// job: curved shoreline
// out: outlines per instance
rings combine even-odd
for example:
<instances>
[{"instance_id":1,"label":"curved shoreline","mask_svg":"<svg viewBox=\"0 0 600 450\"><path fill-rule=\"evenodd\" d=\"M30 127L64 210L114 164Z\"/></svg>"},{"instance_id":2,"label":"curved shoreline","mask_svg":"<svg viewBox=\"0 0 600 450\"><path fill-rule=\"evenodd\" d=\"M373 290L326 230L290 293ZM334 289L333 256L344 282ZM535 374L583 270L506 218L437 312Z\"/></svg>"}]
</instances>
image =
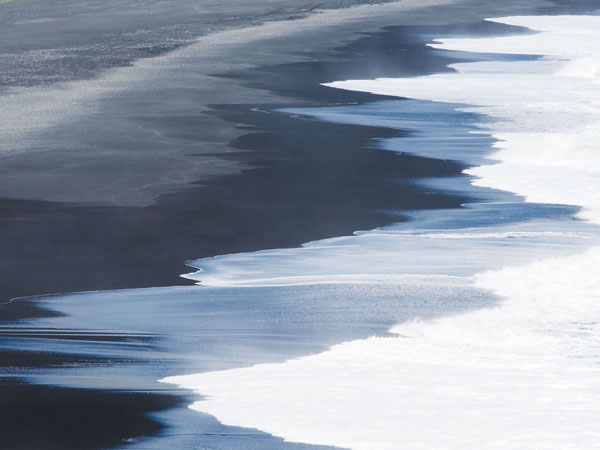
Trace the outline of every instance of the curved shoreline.
<instances>
[{"instance_id":1,"label":"curved shoreline","mask_svg":"<svg viewBox=\"0 0 600 450\"><path fill-rule=\"evenodd\" d=\"M413 276L461 273L462 266L471 270L472 284L504 298L496 306L433 320L404 321L389 330L396 337L374 337L339 344L322 353L278 363L214 372L175 376L161 380L207 396L191 405L192 409L213 415L225 424L257 428L290 441L362 449L432 448L442 445L449 448L521 449L526 446L554 448L558 445L584 449L597 447L595 419L598 413L598 299L599 223L597 134L600 112L597 35L599 16L524 16L493 19L508 24L529 26L541 33L515 37L441 39L433 45L438 48L483 53L542 55L542 59L456 64L457 74L412 78L387 78L329 83L331 87L434 101L467 103L469 112L479 112L493 119L487 125L499 139L496 165L480 165L464 172L478 176L472 185L511 190L526 197L524 201L559 202L580 205L579 220L517 222L499 233L496 226L443 230L429 247L420 234L408 235L398 226L386 227L389 233L372 233L309 246L317 253L273 251L197 263L199 279L252 282L258 272L291 279L295 273L332 267L352 280L362 276L353 260L377 274L395 274L403 288ZM522 226L532 227L531 241L523 240ZM411 249L409 238L419 240ZM433 277L426 285L437 286Z\"/></svg>"},{"instance_id":2,"label":"curved shoreline","mask_svg":"<svg viewBox=\"0 0 600 450\"><path fill-rule=\"evenodd\" d=\"M276 175L279 170L286 167L282 154L274 153L270 155L250 150L263 147L272 142L273 135L279 140L277 145L298 144L297 134L285 135L293 119L281 117L274 124L272 120L249 112L252 104L230 107L217 107L213 109L217 115L224 116L228 122L252 128L251 133L241 132L238 142L244 152L228 156L233 159L254 165L261 168L245 170L239 175L214 179L195 190L167 194L155 205L146 208L134 209L119 207L87 206L40 202L7 200L4 204L4 209L13 213L15 218L27 217L29 221L39 218L38 229L43 229L52 224L52 220L44 217L50 211L58 218L57 227L67 226L65 235L74 230L84 230L87 236L97 227L96 241L92 248L104 248L107 241L106 231L123 231L122 223L133 225L130 229L131 233L121 243L128 242L130 238L139 238L139 246L147 245L149 236L137 233L152 216L152 210L156 211L157 225L154 229L172 235L174 231L166 229L161 217L174 211L179 214L171 217L174 221L184 223L195 215L189 215L189 206L201 195L207 200L207 207L196 210L198 214L213 210L215 205L223 201L223 193L230 195L230 210L212 222L207 222L205 231L190 231L190 227L182 228L189 240L183 240L173 254L167 257L159 252L178 246L171 240L164 247L157 245L153 251L122 260L120 258L105 260L102 254L96 255L96 260L84 267L76 258L66 266L61 266L52 258L54 253L47 248L33 249L46 258L31 258L32 266L21 273L42 273L49 269L51 275L66 276L52 281L69 287L92 286L102 289L122 287L138 287L142 285L159 285L177 284L182 281L176 277L182 270L182 262L189 259L218 254L256 250L273 247L289 247L321 237L349 234L357 229L368 229L396 219L387 212L373 211L380 207L384 210L393 209L393 202L377 204L361 202L357 205L365 209L354 211L356 205L346 204L348 215L336 212L339 222L324 223L322 228L317 229L314 218L322 215L305 217L303 208L274 219L268 212L280 210L281 205L288 207L298 206L286 199L278 204L265 202L263 211L254 216L251 210L241 221L238 213L247 209L239 206L239 202L247 193L249 202L262 197L256 192L245 192L248 186L256 185L252 180L263 180L266 173ZM284 100L270 107L289 106L289 98L306 97L298 106L304 106L306 101L317 102L324 90L314 83L322 74L312 72L315 66L313 61L303 63L305 72L311 75L302 86L305 90L300 93L290 86L289 79L298 73L298 65L292 64L281 68L279 85L274 85L271 67L263 72L262 89L271 85ZM326 137L333 129L335 135L347 140L340 142L339 156L350 145L358 155L368 140L388 134L389 130L317 123L312 123L313 129L304 132ZM189 244L206 231L215 230L215 224L229 223L233 225L213 247L193 247ZM332 97L323 97L326 104L332 101L361 102L374 97L339 93ZM9 239L16 245L14 254L23 254L22 235L37 235L35 230L20 229L21 224L14 222L19 228L15 239ZM437 205L446 203L450 208L459 205L466 199L441 193L433 202ZM456 173L462 168L451 164L441 164L427 169L433 172ZM377 157L382 165L392 169L400 164L396 157L382 155ZM253 232L245 235L245 242L232 242L230 237L238 233L245 233L248 224L254 224ZM248 84L257 84L257 72L250 71L234 76L246 78ZM402 161L417 165L431 162L407 156ZM32 278L28 278L27 288L39 293L40 289ZM331 54L321 55L316 52L310 56L315 60L327 61ZM292 237L286 227L291 221L297 225L297 232ZM128 246L118 247L115 255L126 253ZM448 60L436 62L435 70L444 67ZM98 279L88 278L99 268L106 271L97 274ZM82 249L76 249L67 259L77 256ZM288 445L267 439L273 446ZM147 271L149 260L155 266L153 271ZM83 274L82 279L73 279L72 274ZM411 193L425 190L411 186ZM325 206L322 214L330 214L331 210ZM272 193L266 185L262 191ZM16 278L9 281L19 283L20 279ZM148 254L157 259L148 260ZM33 361L27 368L31 372ZM59 261L66 260L64 253ZM27 429L31 429L31 424L25 424ZM243 438L239 448L244 448ZM365 63L358 60L358 67ZM26 361L28 352L23 352ZM100 221L107 216L110 220ZM135 272L140 278L132 277ZM268 222L271 228L264 228ZM106 336L99 336L99 342Z\"/></svg>"}]
</instances>

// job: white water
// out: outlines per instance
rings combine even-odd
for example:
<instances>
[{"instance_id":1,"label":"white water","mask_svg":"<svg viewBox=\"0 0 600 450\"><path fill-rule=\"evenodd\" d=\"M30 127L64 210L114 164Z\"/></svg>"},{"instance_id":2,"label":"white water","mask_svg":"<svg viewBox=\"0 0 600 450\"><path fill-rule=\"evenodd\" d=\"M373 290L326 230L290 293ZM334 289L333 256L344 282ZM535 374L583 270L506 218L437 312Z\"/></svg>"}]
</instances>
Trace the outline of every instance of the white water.
<instances>
[{"instance_id":1,"label":"white water","mask_svg":"<svg viewBox=\"0 0 600 450\"><path fill-rule=\"evenodd\" d=\"M442 276L489 290L504 298L496 307L431 321L403 323L391 329L399 337L368 339L340 344L323 353L280 364L266 364L244 369L167 378L163 380L193 389L209 398L195 403L192 408L212 414L226 424L257 428L293 441L362 449L600 449L600 247L584 248L597 239L593 227L580 229L575 222L537 222L520 226L438 232L408 233L396 228L312 244L303 248L217 258L198 266L205 270L193 276L212 284L292 283L294 277L310 275L309 282L332 278L400 282L418 278L435 283ZM600 52L600 17L515 17L494 20L529 27L542 33L513 37L441 40L435 47L468 51L544 55L541 60L455 64L456 73L407 79L335 82L333 87L430 100L467 104L494 119L491 130L499 140L495 157L499 163L470 169L477 185L514 191L530 201L581 205L581 217L593 223L600 223L600 149L597 144L600 125L600 90L598 63ZM452 289L451 283L439 282L439 289Z\"/></svg>"},{"instance_id":2,"label":"white water","mask_svg":"<svg viewBox=\"0 0 600 450\"><path fill-rule=\"evenodd\" d=\"M474 184L515 192L525 196L528 201L570 204L584 206L583 217L600 223L600 191L596 183L600 174L600 153L597 146L600 130L600 17L596 16L514 17L494 20L506 24L527 26L535 30L547 30L538 34L487 39L441 39L435 48L494 53L543 55L543 59L535 61L513 61L467 63L451 65L459 74L443 74L407 79L381 79L370 81L350 81L329 83L333 87L444 102L470 104L474 106L473 110L496 119L491 125L493 134L500 142L496 144L497 152L493 157L503 163L478 167L466 172L481 178Z\"/></svg>"}]
</instances>

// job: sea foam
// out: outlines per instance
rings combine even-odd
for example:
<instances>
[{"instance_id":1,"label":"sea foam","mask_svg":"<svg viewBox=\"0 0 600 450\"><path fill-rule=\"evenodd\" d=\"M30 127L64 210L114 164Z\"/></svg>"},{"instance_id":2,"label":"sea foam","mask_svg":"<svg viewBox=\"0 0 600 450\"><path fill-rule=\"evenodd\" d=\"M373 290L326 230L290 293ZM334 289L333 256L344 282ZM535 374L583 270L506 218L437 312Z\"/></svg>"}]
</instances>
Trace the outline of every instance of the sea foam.
<instances>
[{"instance_id":1,"label":"sea foam","mask_svg":"<svg viewBox=\"0 0 600 450\"><path fill-rule=\"evenodd\" d=\"M600 449L600 430L596 419L600 416L600 375L598 351L600 347L600 250L597 231L579 221L539 222L474 230L443 230L406 233L400 226L313 244L294 250L283 250L217 258L196 264L203 271L192 276L212 284L288 283L296 274L323 275L323 279L344 278L403 283L416 279L452 290L450 282L439 282L440 277L486 289L504 298L496 307L428 321L412 321L391 328L397 337L377 337L340 344L321 354L275 364L164 379L208 396L191 407L211 414L227 424L258 428L293 441L361 449ZM600 222L600 164L597 140L600 127L600 88L595 61L600 53L600 16L562 16L556 17L512 17L493 20L503 23L529 27L539 33L509 37L439 40L433 47L470 52L540 55L539 59L455 64L456 73L405 79L333 82L332 87L429 100L473 105L468 108L492 119L484 125L498 140L493 158L499 163L467 169L477 185L516 192L529 201L581 205L580 217L592 224Z\"/></svg>"}]
</instances>

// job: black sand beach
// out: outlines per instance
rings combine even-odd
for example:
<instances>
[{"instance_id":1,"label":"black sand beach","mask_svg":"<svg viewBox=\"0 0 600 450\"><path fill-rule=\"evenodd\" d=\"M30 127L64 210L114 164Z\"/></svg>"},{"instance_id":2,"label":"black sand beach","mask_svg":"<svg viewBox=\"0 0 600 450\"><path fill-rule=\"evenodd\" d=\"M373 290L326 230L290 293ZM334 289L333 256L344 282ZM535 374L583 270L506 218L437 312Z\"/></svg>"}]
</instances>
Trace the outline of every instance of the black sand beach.
<instances>
[{"instance_id":1,"label":"black sand beach","mask_svg":"<svg viewBox=\"0 0 600 450\"><path fill-rule=\"evenodd\" d=\"M460 173L461 166L407 156L399 157L391 152L369 152L370 139L394 135L387 129L328 124L315 121L291 118L285 114L252 112L253 104L222 108L218 113L232 121L259 130L241 137L231 144L242 151L225 156L252 167L240 175L222 176L203 181L201 186L161 197L151 206L143 208L114 208L6 200L3 205L8 217L1 228L7 239L3 254L11 262L2 274L5 299L51 293L186 284L177 276L186 271L184 261L201 257L271 248L296 246L306 241L351 233L356 230L373 228L391 221L388 211L456 207L464 200L450 196L425 194L410 184L401 182L401 178L450 176ZM21 281L24 273L28 274L26 284ZM355 100L351 94L346 94L347 100Z\"/></svg>"},{"instance_id":2,"label":"black sand beach","mask_svg":"<svg viewBox=\"0 0 600 450\"><path fill-rule=\"evenodd\" d=\"M2 282L4 299L60 292L191 284L178 276L186 271L184 261L221 254L294 246L315 239L351 234L354 230L369 229L398 219L398 209L457 208L465 199L441 194L431 195L405 181L416 176L433 177L457 175L463 169L459 165L369 150L372 139L398 135L389 129L329 124L268 111L281 105L213 105L210 112L247 131L230 144L235 151L225 156L248 167L241 175L217 176L203 180L200 186L159 197L154 204L142 208L83 205L7 199L1 200L5 218L0 226L4 237ZM129 394L23 385L8 377L2 384L2 408L11 418L0 421L7 448L34 448L42 441L49 448L105 448L128 438L155 433L161 426L142 414L183 402L183 398L157 394ZM303 63L235 74L236 79L253 84L259 83L283 94L311 100L311 104L351 103L373 99L369 96L323 88L317 82L335 79L335 61L329 61L320 69L317 63ZM8 351L0 353L3 367L11 373L26 369L90 363L83 357ZM34 301L19 300L0 306L1 321L54 315L54 311L37 308ZM81 438L90 431L77 423L92 423L97 437ZM59 411L52 422L41 421L39 415ZM193 117L186 124L179 120L172 126L193 128ZM447 60L441 59L432 66L442 71ZM56 428L56 424L69 424L70 430ZM405 64L400 61L395 71L401 73ZM290 89L289 74L295 77ZM423 50L414 44L416 53ZM286 106L296 105L292 99Z\"/></svg>"},{"instance_id":3,"label":"black sand beach","mask_svg":"<svg viewBox=\"0 0 600 450\"><path fill-rule=\"evenodd\" d=\"M464 167L455 163L369 150L374 139L402 136L402 132L383 128L325 123L275 112L279 107L316 106L370 102L384 97L338 90L320 86L322 82L335 79L406 76L447 71L447 65L460 60L426 48L427 33L462 33L466 24L431 27L391 27L384 32L368 35L337 48L302 55L304 61L220 74L256 91L267 90L283 102L276 104L215 104L204 114L217 117L242 133L228 144L230 152L192 154L187 157L194 161L215 157L243 168L240 174L208 176L176 192L159 196L149 206L131 207L0 198L4 219L0 225L4 241L2 283L2 299L57 293L186 284L178 275L186 271L184 261L222 254L296 246L312 240L343 235L400 220L396 211L458 207L465 199L442 193L431 195L410 183L412 178L433 178L459 175ZM161 126L192 141L202 138L201 117L163 117ZM518 29L477 21L468 28L471 33L514 33ZM14 308L24 309L14 305L5 308L3 314L18 314ZM33 314L33 304L29 305L24 314Z\"/></svg>"},{"instance_id":4,"label":"black sand beach","mask_svg":"<svg viewBox=\"0 0 600 450\"><path fill-rule=\"evenodd\" d=\"M186 154L192 165L210 157L243 169L234 173L207 175L180 188L156 196L149 204L139 206L16 198L0 194L1 267L0 337L18 338L11 330L11 321L28 319L35 331L35 317L50 317L58 313L36 306L35 301L10 299L56 293L190 284L178 276L187 271L184 261L222 254L295 246L311 240L344 235L402 219L402 210L458 208L471 199L418 186L413 179L458 176L465 167L456 163L372 150L372 139L410 134L382 128L333 124L275 112L280 108L370 102L378 97L320 87L318 83L341 79L413 75L444 71L452 56L425 48L429 33L504 33L514 31L476 20L489 14L490 5L474 10L466 23L453 16L448 27L393 27L349 41L298 55L296 61L223 72L213 75L255 92L251 102L212 103L199 108L196 116L162 117L157 128L192 141L202 141L202 135L216 131L203 128L208 117L228 126L227 153L203 152ZM0 355L0 449L58 448L88 449L126 446L127 439L160 433L164 425L147 414L190 402L186 395L167 392L120 392L52 387L27 384L27 370L46 368L113 363L100 357L60 355L49 352L15 352L3 346ZM243 442L212 444L211 448L253 448ZM288 448L288 443L260 441L257 448ZM111 177L111 167L98 168L107 183L119 183ZM91 334L85 339L106 341L107 337ZM268 101L259 101L264 90ZM414 20L423 21L422 10Z\"/></svg>"}]
</instances>

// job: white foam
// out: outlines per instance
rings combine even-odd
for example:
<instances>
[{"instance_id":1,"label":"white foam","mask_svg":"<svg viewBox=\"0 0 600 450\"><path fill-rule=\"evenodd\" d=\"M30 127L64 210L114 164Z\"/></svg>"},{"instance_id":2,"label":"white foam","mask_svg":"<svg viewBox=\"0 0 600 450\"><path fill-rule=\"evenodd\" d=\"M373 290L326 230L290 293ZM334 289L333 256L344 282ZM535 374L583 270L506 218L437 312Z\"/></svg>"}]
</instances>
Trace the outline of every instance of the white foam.
<instances>
[{"instance_id":1,"label":"white foam","mask_svg":"<svg viewBox=\"0 0 600 450\"><path fill-rule=\"evenodd\" d=\"M325 353L277 364L164 379L209 396L191 407L212 414L226 424L257 428L293 441L361 449L476 449L480 450L553 449L600 449L600 276L600 246L582 251L599 237L596 231L580 234L574 221L561 225L539 222L528 229L513 227L416 233L404 233L401 227L313 244L300 249L216 258L197 265L207 269L198 275L219 283L257 279L284 279L294 274L361 275L368 267L369 275L432 276L447 275L493 292L505 299L497 307L432 321L404 323L391 329L399 337L366 339L337 345ZM486 124L498 139L494 164L470 169L478 185L511 190L531 201L573 204L584 207L581 217L600 223L600 150L597 143L600 126L600 90L593 62L600 53L600 17L519 17L494 20L540 30L538 34L493 38L440 40L437 47L467 51L544 55L539 61L511 61L456 64L457 73L406 79L334 82L334 87L421 99L474 105L472 109L495 120Z\"/></svg>"},{"instance_id":2,"label":"white foam","mask_svg":"<svg viewBox=\"0 0 600 450\"><path fill-rule=\"evenodd\" d=\"M584 206L583 217L600 223L600 190L594 188L594 182L600 178L600 152L596 151L600 130L600 86L598 82L598 60L600 53L600 16L548 16L544 17L514 17L493 20L513 25L527 26L544 32L530 35L479 39L441 39L433 47L464 51L543 55L541 61L503 61L455 64L458 74L444 74L408 79L359 80L329 83L331 87L445 102L474 105L472 110L496 119L491 125L493 134L499 141L496 145L498 152L491 156L502 163L470 169L467 173L480 177L477 185L507 190L523 195L530 201L572 204Z\"/></svg>"},{"instance_id":3,"label":"white foam","mask_svg":"<svg viewBox=\"0 0 600 450\"><path fill-rule=\"evenodd\" d=\"M253 368L170 378L165 380L210 396L194 404L192 408L214 415L226 424L256 428L296 441L360 449L550 449L600 449L600 433L597 424L600 402L598 355L600 325L599 280L581 277L583 260L600 265L600 251L596 249L582 257L537 263L522 269L508 269L478 276L477 284L510 298L500 307L431 322L415 322L393 327L399 338L374 338L337 345L325 353L279 364L258 365ZM573 279L582 280L572 291Z\"/></svg>"},{"instance_id":4,"label":"white foam","mask_svg":"<svg viewBox=\"0 0 600 450\"><path fill-rule=\"evenodd\" d=\"M572 254L599 240L594 227L588 228L582 222L566 226L542 220L516 226L473 229L413 232L405 230L402 224L391 225L384 229L358 233L353 236L341 237L308 243L299 248L269 250L213 257L187 263L199 270L184 276L205 285L222 286L294 285L321 283L375 283L408 283L415 279L422 283L424 277L434 284L449 278L459 279L463 282L485 268L491 269L520 262L525 263L541 257L559 254Z\"/></svg>"}]
</instances>

